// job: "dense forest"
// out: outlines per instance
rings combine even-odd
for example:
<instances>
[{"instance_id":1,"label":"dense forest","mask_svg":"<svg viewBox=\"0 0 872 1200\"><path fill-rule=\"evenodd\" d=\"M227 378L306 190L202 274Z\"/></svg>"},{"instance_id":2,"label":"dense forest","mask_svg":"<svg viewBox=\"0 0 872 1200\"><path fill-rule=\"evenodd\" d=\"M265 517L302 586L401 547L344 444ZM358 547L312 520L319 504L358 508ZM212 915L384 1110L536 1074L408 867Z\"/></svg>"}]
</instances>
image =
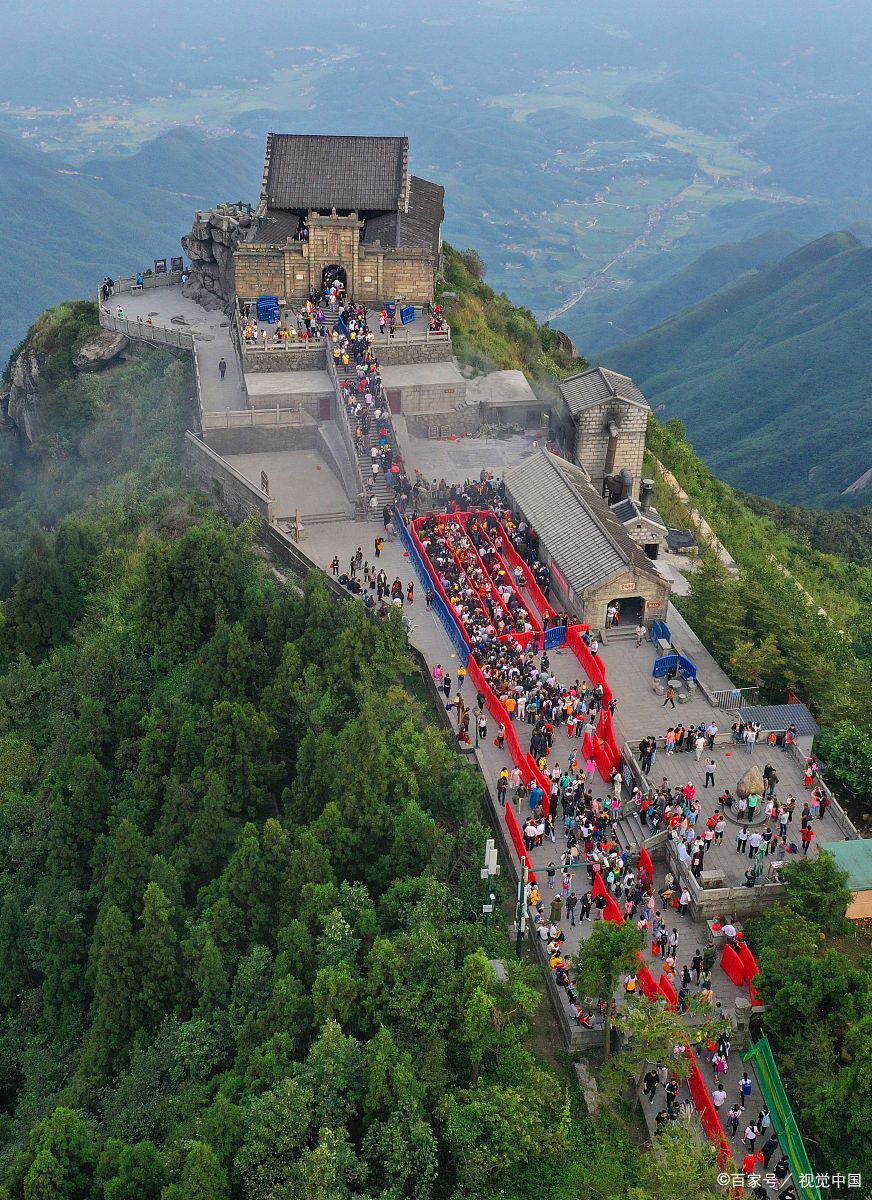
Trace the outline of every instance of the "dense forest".
<instances>
[{"instance_id":1,"label":"dense forest","mask_svg":"<svg viewBox=\"0 0 872 1200\"><path fill-rule=\"evenodd\" d=\"M648 432L648 469L655 474L655 458L676 476L698 512L702 514L739 564L739 575L731 575L716 553L702 546L689 597L672 599L737 684L750 685L761 679L763 701L781 704L790 688L810 707L825 728L815 747L825 758L832 778L872 805L872 639L868 617L872 600L872 566L813 547L794 521L783 522L777 512L770 516L767 503L754 512L733 489L719 480L694 452L678 419L662 424L652 418ZM691 515L661 478L657 480L656 504L669 525L689 527Z\"/></svg>"}]
</instances>

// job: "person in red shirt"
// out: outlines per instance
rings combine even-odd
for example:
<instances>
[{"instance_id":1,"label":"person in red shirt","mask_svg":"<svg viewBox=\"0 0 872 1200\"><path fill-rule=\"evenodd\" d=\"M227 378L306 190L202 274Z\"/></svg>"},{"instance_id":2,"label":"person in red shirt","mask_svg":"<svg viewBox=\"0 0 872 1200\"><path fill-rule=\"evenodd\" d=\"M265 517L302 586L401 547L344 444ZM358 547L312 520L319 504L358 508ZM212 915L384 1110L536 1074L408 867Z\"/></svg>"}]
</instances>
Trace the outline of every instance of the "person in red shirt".
<instances>
[{"instance_id":1,"label":"person in red shirt","mask_svg":"<svg viewBox=\"0 0 872 1200\"><path fill-rule=\"evenodd\" d=\"M814 831L810 826L801 830L801 838L802 846L801 853L806 856L814 835Z\"/></svg>"}]
</instances>

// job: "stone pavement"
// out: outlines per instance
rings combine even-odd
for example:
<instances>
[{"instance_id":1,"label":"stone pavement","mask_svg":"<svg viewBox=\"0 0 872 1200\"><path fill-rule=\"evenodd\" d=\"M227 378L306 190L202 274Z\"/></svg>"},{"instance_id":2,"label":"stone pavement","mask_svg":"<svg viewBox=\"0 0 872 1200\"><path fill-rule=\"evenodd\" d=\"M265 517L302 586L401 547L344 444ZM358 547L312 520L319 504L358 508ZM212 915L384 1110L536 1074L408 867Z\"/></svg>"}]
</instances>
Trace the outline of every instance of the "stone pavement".
<instances>
[{"instance_id":1,"label":"stone pavement","mask_svg":"<svg viewBox=\"0 0 872 1200\"><path fill-rule=\"evenodd\" d=\"M150 317L155 325L177 329L194 335L200 377L202 406L205 412L241 411L249 407L242 371L230 337L229 317L221 311L210 311L184 296L180 288L168 286L112 296L107 307L114 316L119 302L126 318L135 320L140 316L145 320ZM218 363L223 356L228 365L224 381L219 378Z\"/></svg>"}]
</instances>

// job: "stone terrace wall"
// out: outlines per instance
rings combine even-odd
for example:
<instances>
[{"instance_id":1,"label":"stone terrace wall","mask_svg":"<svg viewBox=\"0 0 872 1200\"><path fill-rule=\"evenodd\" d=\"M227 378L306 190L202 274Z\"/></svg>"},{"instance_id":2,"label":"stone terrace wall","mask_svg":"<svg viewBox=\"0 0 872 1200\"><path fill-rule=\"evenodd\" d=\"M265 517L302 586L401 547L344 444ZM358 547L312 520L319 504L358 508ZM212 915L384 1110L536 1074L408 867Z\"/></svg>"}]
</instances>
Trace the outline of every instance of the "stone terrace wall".
<instances>
[{"instance_id":1,"label":"stone terrace wall","mask_svg":"<svg viewBox=\"0 0 872 1200\"><path fill-rule=\"evenodd\" d=\"M214 499L230 519L242 522L255 512L267 523L272 522L272 503L269 497L233 468L214 451L191 432L186 432L184 447L184 460L189 472L201 490ZM260 432L260 430L242 431L236 430L230 435L235 438L239 433ZM233 451L241 452L234 442Z\"/></svg>"}]
</instances>

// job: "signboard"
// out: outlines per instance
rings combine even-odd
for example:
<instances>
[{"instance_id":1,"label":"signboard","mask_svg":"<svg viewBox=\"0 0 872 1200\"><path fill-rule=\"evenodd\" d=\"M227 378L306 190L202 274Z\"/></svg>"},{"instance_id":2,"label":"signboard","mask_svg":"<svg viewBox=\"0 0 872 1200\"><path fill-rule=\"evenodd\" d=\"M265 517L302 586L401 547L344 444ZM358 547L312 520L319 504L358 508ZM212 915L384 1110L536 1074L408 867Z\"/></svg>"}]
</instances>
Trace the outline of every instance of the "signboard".
<instances>
[{"instance_id":1,"label":"signboard","mask_svg":"<svg viewBox=\"0 0 872 1200\"><path fill-rule=\"evenodd\" d=\"M171 259L171 271L174 273L181 273L184 267L183 256L176 256Z\"/></svg>"},{"instance_id":2,"label":"signboard","mask_svg":"<svg viewBox=\"0 0 872 1200\"><path fill-rule=\"evenodd\" d=\"M154 275L167 274L167 260L164 258L154 260Z\"/></svg>"},{"instance_id":3,"label":"signboard","mask_svg":"<svg viewBox=\"0 0 872 1200\"><path fill-rule=\"evenodd\" d=\"M400 316L401 324L405 326L412 323L416 320L416 313L414 305L408 305L400 308Z\"/></svg>"},{"instance_id":4,"label":"signboard","mask_svg":"<svg viewBox=\"0 0 872 1200\"><path fill-rule=\"evenodd\" d=\"M646 608L651 609L659 608L662 606L662 602L659 600L648 600L646 603Z\"/></svg>"}]
</instances>

